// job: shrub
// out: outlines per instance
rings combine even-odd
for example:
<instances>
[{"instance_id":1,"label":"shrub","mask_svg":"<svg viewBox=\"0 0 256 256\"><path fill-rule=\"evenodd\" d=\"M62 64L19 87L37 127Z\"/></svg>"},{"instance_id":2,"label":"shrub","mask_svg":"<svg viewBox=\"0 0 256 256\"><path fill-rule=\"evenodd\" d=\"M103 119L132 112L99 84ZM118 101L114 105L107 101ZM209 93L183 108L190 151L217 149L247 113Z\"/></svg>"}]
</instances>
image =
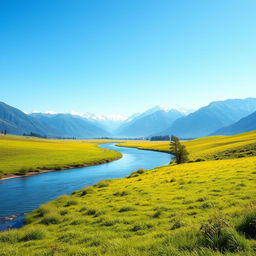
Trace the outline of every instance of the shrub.
<instances>
[{"instance_id":1,"label":"shrub","mask_svg":"<svg viewBox=\"0 0 256 256\"><path fill-rule=\"evenodd\" d=\"M140 223L135 225L130 229L130 231L135 232L142 230L150 229L154 226L152 224L148 223L149 224L144 223Z\"/></svg>"},{"instance_id":2,"label":"shrub","mask_svg":"<svg viewBox=\"0 0 256 256\"><path fill-rule=\"evenodd\" d=\"M161 210L157 210L152 216L154 218L159 218L162 213L162 211Z\"/></svg>"},{"instance_id":3,"label":"shrub","mask_svg":"<svg viewBox=\"0 0 256 256\"><path fill-rule=\"evenodd\" d=\"M145 173L145 170L141 168L142 169L139 169L136 171L132 173L128 176L125 178L130 178L137 177L142 174Z\"/></svg>"},{"instance_id":4,"label":"shrub","mask_svg":"<svg viewBox=\"0 0 256 256\"><path fill-rule=\"evenodd\" d=\"M57 166L53 168L54 170L58 171L64 169L61 167Z\"/></svg>"},{"instance_id":5,"label":"shrub","mask_svg":"<svg viewBox=\"0 0 256 256\"><path fill-rule=\"evenodd\" d=\"M205 197L201 197L196 200L198 202L202 202L206 201L206 198Z\"/></svg>"},{"instance_id":6,"label":"shrub","mask_svg":"<svg viewBox=\"0 0 256 256\"><path fill-rule=\"evenodd\" d=\"M93 189L88 187L86 188L84 188L81 192L80 196L84 196L88 194L93 192Z\"/></svg>"},{"instance_id":7,"label":"shrub","mask_svg":"<svg viewBox=\"0 0 256 256\"><path fill-rule=\"evenodd\" d=\"M94 185L95 187L99 188L108 187L109 185L109 181L102 181Z\"/></svg>"},{"instance_id":8,"label":"shrub","mask_svg":"<svg viewBox=\"0 0 256 256\"><path fill-rule=\"evenodd\" d=\"M124 207L120 208L119 212L123 212L132 211L134 210L134 208L129 206Z\"/></svg>"},{"instance_id":9,"label":"shrub","mask_svg":"<svg viewBox=\"0 0 256 256\"><path fill-rule=\"evenodd\" d=\"M66 203L65 207L68 207L73 205L77 205L79 203L75 200L70 200Z\"/></svg>"},{"instance_id":10,"label":"shrub","mask_svg":"<svg viewBox=\"0 0 256 256\"><path fill-rule=\"evenodd\" d=\"M34 216L31 214L27 214L29 215L25 215L24 222L25 224L29 224L33 222L34 220Z\"/></svg>"},{"instance_id":11,"label":"shrub","mask_svg":"<svg viewBox=\"0 0 256 256\"><path fill-rule=\"evenodd\" d=\"M2 179L4 174L2 173L4 172L0 171L0 179Z\"/></svg>"},{"instance_id":12,"label":"shrub","mask_svg":"<svg viewBox=\"0 0 256 256\"><path fill-rule=\"evenodd\" d=\"M85 213L88 215L95 215L97 211L96 209L87 209L89 210Z\"/></svg>"},{"instance_id":13,"label":"shrub","mask_svg":"<svg viewBox=\"0 0 256 256\"><path fill-rule=\"evenodd\" d=\"M143 229L144 228L140 225L136 225L132 227L131 230L131 231L135 232Z\"/></svg>"},{"instance_id":14,"label":"shrub","mask_svg":"<svg viewBox=\"0 0 256 256\"><path fill-rule=\"evenodd\" d=\"M47 225L53 224L57 224L61 222L60 216L53 214L52 215L46 216L46 217L42 219L41 223Z\"/></svg>"},{"instance_id":15,"label":"shrub","mask_svg":"<svg viewBox=\"0 0 256 256\"><path fill-rule=\"evenodd\" d=\"M103 214L104 214L104 212L100 210L98 210L91 208L90 210L89 208L85 214L88 215L94 215L92 216L97 217Z\"/></svg>"},{"instance_id":16,"label":"shrub","mask_svg":"<svg viewBox=\"0 0 256 256\"><path fill-rule=\"evenodd\" d=\"M172 226L171 229L172 230L174 230L182 227L185 226L185 223L180 220L175 220L175 221Z\"/></svg>"},{"instance_id":17,"label":"shrub","mask_svg":"<svg viewBox=\"0 0 256 256\"><path fill-rule=\"evenodd\" d=\"M244 213L244 214L240 223L236 228L238 231L238 232L242 233L247 237L245 238L254 239L256 238L256 207L249 209L249 211Z\"/></svg>"},{"instance_id":18,"label":"shrub","mask_svg":"<svg viewBox=\"0 0 256 256\"><path fill-rule=\"evenodd\" d=\"M116 221L112 220L107 220L103 222L102 225L105 226L112 226L116 224Z\"/></svg>"},{"instance_id":19,"label":"shrub","mask_svg":"<svg viewBox=\"0 0 256 256\"><path fill-rule=\"evenodd\" d=\"M72 241L73 241L79 238L79 236L80 238L82 234L80 232L74 231L70 231L66 232L62 234L61 235L58 239L58 241L64 242L67 243L71 243L72 245Z\"/></svg>"},{"instance_id":20,"label":"shrub","mask_svg":"<svg viewBox=\"0 0 256 256\"><path fill-rule=\"evenodd\" d=\"M212 208L213 205L210 203L203 203L200 207L201 209Z\"/></svg>"},{"instance_id":21,"label":"shrub","mask_svg":"<svg viewBox=\"0 0 256 256\"><path fill-rule=\"evenodd\" d=\"M141 174L142 174L146 171L145 170L141 168L142 169L138 169L136 173Z\"/></svg>"},{"instance_id":22,"label":"shrub","mask_svg":"<svg viewBox=\"0 0 256 256\"><path fill-rule=\"evenodd\" d=\"M208 221L210 222L202 225L200 230L201 234L200 243L204 246L214 250L217 250L223 253L228 251L229 252L236 252L241 250L245 250L247 248L247 244L244 238L240 237L233 228L229 227L229 226L225 219L221 216L216 216Z\"/></svg>"},{"instance_id":23,"label":"shrub","mask_svg":"<svg viewBox=\"0 0 256 256\"><path fill-rule=\"evenodd\" d=\"M20 232L16 230L8 230L10 231L0 232L0 242L12 243L16 243L17 242L20 240Z\"/></svg>"},{"instance_id":24,"label":"shrub","mask_svg":"<svg viewBox=\"0 0 256 256\"><path fill-rule=\"evenodd\" d=\"M26 169L21 169L17 171L16 175L26 175L28 172L28 170Z\"/></svg>"},{"instance_id":25,"label":"shrub","mask_svg":"<svg viewBox=\"0 0 256 256\"><path fill-rule=\"evenodd\" d=\"M40 228L31 228L33 229L26 230L24 235L21 239L22 241L39 240L45 238L46 234L46 231L44 229Z\"/></svg>"},{"instance_id":26,"label":"shrub","mask_svg":"<svg viewBox=\"0 0 256 256\"><path fill-rule=\"evenodd\" d=\"M124 191L120 192L116 192L112 195L117 196L124 196L128 195L128 192L127 191Z\"/></svg>"},{"instance_id":27,"label":"shrub","mask_svg":"<svg viewBox=\"0 0 256 256\"><path fill-rule=\"evenodd\" d=\"M56 209L57 208L51 205L47 204L48 205L44 205L40 207L40 208L35 211L37 211L39 216L42 217L43 217L48 214L51 213L53 213Z\"/></svg>"},{"instance_id":28,"label":"shrub","mask_svg":"<svg viewBox=\"0 0 256 256\"><path fill-rule=\"evenodd\" d=\"M61 216L63 216L67 214L69 212L66 210L62 210L59 212Z\"/></svg>"},{"instance_id":29,"label":"shrub","mask_svg":"<svg viewBox=\"0 0 256 256\"><path fill-rule=\"evenodd\" d=\"M186 251L191 251L197 247L198 241L198 233L194 230L188 229L173 233L165 238L164 241L166 245L170 245L173 246L183 252ZM177 254L181 256L183 254Z\"/></svg>"},{"instance_id":30,"label":"shrub","mask_svg":"<svg viewBox=\"0 0 256 256\"><path fill-rule=\"evenodd\" d=\"M79 225L85 222L83 221L85 220L79 219L77 219L73 221L69 224L74 225Z\"/></svg>"},{"instance_id":31,"label":"shrub","mask_svg":"<svg viewBox=\"0 0 256 256\"><path fill-rule=\"evenodd\" d=\"M195 162L199 162L206 161L204 159L200 158L199 158L195 160Z\"/></svg>"}]
</instances>

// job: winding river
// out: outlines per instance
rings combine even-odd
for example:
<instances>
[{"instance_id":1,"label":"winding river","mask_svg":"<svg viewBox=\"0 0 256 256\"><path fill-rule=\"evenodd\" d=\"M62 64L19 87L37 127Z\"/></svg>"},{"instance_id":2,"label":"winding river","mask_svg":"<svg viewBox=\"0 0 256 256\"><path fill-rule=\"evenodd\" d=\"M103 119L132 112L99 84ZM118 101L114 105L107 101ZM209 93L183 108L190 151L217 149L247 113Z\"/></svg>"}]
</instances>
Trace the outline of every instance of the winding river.
<instances>
[{"instance_id":1,"label":"winding river","mask_svg":"<svg viewBox=\"0 0 256 256\"><path fill-rule=\"evenodd\" d=\"M170 155L166 153L122 147L118 147L113 143L99 145L103 148L112 149L121 152L123 157L115 161L100 165L54 172L44 173L37 175L0 181L0 218L13 215L19 215L21 216L11 221L0 221L0 230L4 230L8 228L18 227L22 225L23 215L38 207L42 204L54 199L63 194L71 194L74 190L78 190L84 187L97 183L98 181L106 179L121 178L140 168L149 169L168 164L170 161Z\"/></svg>"}]
</instances>

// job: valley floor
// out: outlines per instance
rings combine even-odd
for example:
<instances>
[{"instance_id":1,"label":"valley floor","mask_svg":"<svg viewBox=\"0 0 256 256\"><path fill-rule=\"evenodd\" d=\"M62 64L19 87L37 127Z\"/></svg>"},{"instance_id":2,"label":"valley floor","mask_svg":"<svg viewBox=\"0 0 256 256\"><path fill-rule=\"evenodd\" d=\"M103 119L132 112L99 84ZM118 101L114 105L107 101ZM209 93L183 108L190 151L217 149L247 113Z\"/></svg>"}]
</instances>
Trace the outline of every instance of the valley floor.
<instances>
[{"instance_id":1,"label":"valley floor","mask_svg":"<svg viewBox=\"0 0 256 256\"><path fill-rule=\"evenodd\" d=\"M243 158L197 162L161 167L148 171L140 170L123 179L103 181L95 185L75 192L70 196L61 196L56 200L43 205L26 217L26 225L19 230L11 230L0 234L0 256L6 256L25 255L29 256L40 255L61 255L74 256L86 255L137 256L150 255L154 256L163 255L191 256L231 255L250 256L255 255L256 241L256 206L255 202L256 192L256 157L245 157Z\"/></svg>"},{"instance_id":2,"label":"valley floor","mask_svg":"<svg viewBox=\"0 0 256 256\"><path fill-rule=\"evenodd\" d=\"M106 140L58 140L42 139L31 137L15 136L8 135L4 136L0 136L0 178L10 178L27 175L30 175L42 172L65 169L82 167L91 165L95 165L111 161L121 157L121 153L111 150L109 150L98 147L98 144L110 142Z\"/></svg>"},{"instance_id":3,"label":"valley floor","mask_svg":"<svg viewBox=\"0 0 256 256\"><path fill-rule=\"evenodd\" d=\"M226 159L240 158L243 157L256 156L256 131L230 136L211 136L192 140L188 141L182 141L187 148L189 153L189 159L192 161L198 161ZM127 141L129 142L120 143L119 146L134 147L140 149L157 150L155 151L169 152L170 145L170 141Z\"/></svg>"}]
</instances>

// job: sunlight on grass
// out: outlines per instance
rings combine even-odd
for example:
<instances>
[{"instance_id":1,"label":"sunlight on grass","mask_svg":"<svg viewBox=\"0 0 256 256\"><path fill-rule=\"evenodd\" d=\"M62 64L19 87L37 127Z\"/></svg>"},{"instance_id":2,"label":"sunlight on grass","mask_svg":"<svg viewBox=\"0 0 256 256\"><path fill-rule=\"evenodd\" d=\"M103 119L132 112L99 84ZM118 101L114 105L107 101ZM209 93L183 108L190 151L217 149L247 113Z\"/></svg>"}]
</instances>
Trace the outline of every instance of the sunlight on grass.
<instances>
[{"instance_id":1,"label":"sunlight on grass","mask_svg":"<svg viewBox=\"0 0 256 256\"><path fill-rule=\"evenodd\" d=\"M108 180L102 181L94 185L75 192L71 195L64 195L53 201L43 205L26 216L25 221L26 225L19 230L13 230L0 233L0 256L24 255L28 256L47 255L72 255L143 256L216 256L220 255L237 256L255 256L256 240L255 224L256 220L256 191L255 187L256 175L256 157L249 153L254 151L249 145L255 143L256 132L251 133L228 137L224 136L210 137L185 142L193 158L204 158L204 161L193 162L185 164L164 166L149 170L140 169L123 179ZM65 150L69 146L79 147L83 144L89 153L99 150L96 146L98 142L65 142L52 141L53 144L59 143ZM128 141L125 145L163 150L167 146L166 142L137 142ZM238 152L247 152L240 157ZM32 141L36 145L43 142ZM106 151L103 155L114 152ZM49 141L45 141L48 148Z\"/></svg>"},{"instance_id":2,"label":"sunlight on grass","mask_svg":"<svg viewBox=\"0 0 256 256\"><path fill-rule=\"evenodd\" d=\"M80 167L107 162L121 157L120 153L115 151L98 147L98 144L110 142L106 140L49 140L30 137L14 136L6 135L8 136L0 136L0 171L4 174L12 173L13 174L24 175L30 172L37 172L40 170L59 170L74 167Z\"/></svg>"},{"instance_id":3,"label":"sunlight on grass","mask_svg":"<svg viewBox=\"0 0 256 256\"><path fill-rule=\"evenodd\" d=\"M194 161L199 160L209 160L222 159L243 157L252 156L256 156L256 131L230 136L211 136L203 138L193 140L189 141L183 141L189 152L189 158ZM159 151L169 152L170 143L167 141L127 141L129 142L119 143L119 146L132 147L143 149L149 149Z\"/></svg>"},{"instance_id":4,"label":"sunlight on grass","mask_svg":"<svg viewBox=\"0 0 256 256\"><path fill-rule=\"evenodd\" d=\"M74 193L70 196L66 195L44 205L27 216L25 220L28 224L19 230L0 233L0 255L16 255L15 250L24 255L170 255L220 255L225 252L231 255L254 255L253 249L256 245L256 241L250 238L255 234L249 220L255 217L255 207L252 207L256 193L255 185L256 175L254 171L256 166L256 157L215 161L209 161L162 167L147 171L140 171L126 178L100 182L95 185ZM245 215L249 208L249 213Z\"/></svg>"}]
</instances>

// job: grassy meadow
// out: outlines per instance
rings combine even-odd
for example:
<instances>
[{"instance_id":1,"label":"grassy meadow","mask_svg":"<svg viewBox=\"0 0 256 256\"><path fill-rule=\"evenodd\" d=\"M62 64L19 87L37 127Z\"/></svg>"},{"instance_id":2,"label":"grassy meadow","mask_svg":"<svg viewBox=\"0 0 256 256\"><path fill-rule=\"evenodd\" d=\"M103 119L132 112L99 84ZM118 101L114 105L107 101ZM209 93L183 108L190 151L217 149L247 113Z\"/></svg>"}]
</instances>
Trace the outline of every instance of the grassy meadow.
<instances>
[{"instance_id":1,"label":"grassy meadow","mask_svg":"<svg viewBox=\"0 0 256 256\"><path fill-rule=\"evenodd\" d=\"M211 136L192 140L188 141L183 141L183 144L186 145L189 155L190 160L194 161L199 160L209 160L228 159L244 157L251 156L256 156L256 131L230 136ZM120 143L119 146L135 147L141 149L147 149L166 152L169 152L170 143L167 141L127 141L129 142Z\"/></svg>"},{"instance_id":2,"label":"grassy meadow","mask_svg":"<svg viewBox=\"0 0 256 256\"><path fill-rule=\"evenodd\" d=\"M16 136L7 135L5 136L0 136L0 174L3 178L7 174L12 174L23 175L29 172L33 172L41 170L59 170L67 168L84 166L102 163L116 159L121 157L121 153L98 147L99 143L110 142L102 140L100 141L94 140L53 140L30 137Z\"/></svg>"},{"instance_id":3,"label":"grassy meadow","mask_svg":"<svg viewBox=\"0 0 256 256\"><path fill-rule=\"evenodd\" d=\"M19 230L13 230L0 233L0 256L7 256L44 256L57 255L74 256L96 256L100 255L117 256L216 256L224 255L249 256L256 255L256 157L238 157L233 153L233 159L215 160L207 160L217 154L220 156L225 152L252 144L256 138L256 133L227 137L211 137L185 142L191 154L196 158L203 158L207 161L159 167L148 171L140 170L123 179L102 181L95 185L75 192L71 195L63 195L56 200L43 205L38 209L26 216L26 225ZM149 147L149 142L138 142L144 147ZM165 145L160 141L161 147L157 150L164 150ZM154 142L154 146L156 150L157 142Z\"/></svg>"}]
</instances>

